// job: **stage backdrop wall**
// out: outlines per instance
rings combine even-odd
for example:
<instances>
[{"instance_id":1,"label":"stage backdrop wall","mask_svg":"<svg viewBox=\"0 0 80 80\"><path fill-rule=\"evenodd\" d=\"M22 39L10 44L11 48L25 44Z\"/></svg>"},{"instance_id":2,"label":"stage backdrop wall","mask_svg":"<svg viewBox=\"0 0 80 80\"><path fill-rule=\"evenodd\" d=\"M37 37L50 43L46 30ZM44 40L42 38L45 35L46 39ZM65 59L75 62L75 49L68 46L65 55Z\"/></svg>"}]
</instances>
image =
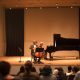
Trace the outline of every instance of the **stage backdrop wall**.
<instances>
[{"instance_id":1,"label":"stage backdrop wall","mask_svg":"<svg viewBox=\"0 0 80 80\"><path fill-rule=\"evenodd\" d=\"M51 43L53 46L53 34L56 33L61 34L62 37L71 38L78 38L79 36L79 9L77 8L57 8L59 9L55 8L42 8L44 9L36 8L29 8L26 10L25 8L24 15L24 38L21 39L24 39L24 55L26 56L30 56L30 52L29 47L32 43L33 40L37 40L39 43L40 41L44 42L44 47L46 47L46 45L50 45ZM0 56L4 56L6 52L6 41L5 26L5 15L4 11L6 11L2 8L0 8ZM71 52L67 51L61 51L63 52L58 51L54 53L54 56L78 56L78 52L76 51ZM20 41L19 39L18 41ZM20 35L19 36L20 38Z\"/></svg>"},{"instance_id":2,"label":"stage backdrop wall","mask_svg":"<svg viewBox=\"0 0 80 80\"><path fill-rule=\"evenodd\" d=\"M46 48L47 45L53 45L54 40L53 39L53 34L61 34L62 37L67 38L79 38L79 9L77 8L57 8L59 9L55 8L41 8L43 9L37 8L29 8L26 10L25 8L24 16L25 14L24 21L24 53L26 56L30 56L30 52L29 47L32 43L33 40L37 40L39 42L44 42L44 47ZM54 53L54 56L78 56L78 52L76 51L58 51Z\"/></svg>"},{"instance_id":3,"label":"stage backdrop wall","mask_svg":"<svg viewBox=\"0 0 80 80\"><path fill-rule=\"evenodd\" d=\"M24 9L11 9L7 8L9 9L5 9L5 20L6 34L6 56L21 56L19 55L23 56L24 54Z\"/></svg>"}]
</instances>

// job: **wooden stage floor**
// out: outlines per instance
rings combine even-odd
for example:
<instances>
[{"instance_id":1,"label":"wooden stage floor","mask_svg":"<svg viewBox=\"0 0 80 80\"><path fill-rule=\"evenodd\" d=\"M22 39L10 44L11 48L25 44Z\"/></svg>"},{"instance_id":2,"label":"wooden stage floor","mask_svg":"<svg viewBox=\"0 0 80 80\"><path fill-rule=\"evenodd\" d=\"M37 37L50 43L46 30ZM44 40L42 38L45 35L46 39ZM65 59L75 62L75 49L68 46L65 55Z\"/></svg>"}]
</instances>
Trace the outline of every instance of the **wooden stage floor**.
<instances>
[{"instance_id":1,"label":"wooden stage floor","mask_svg":"<svg viewBox=\"0 0 80 80\"><path fill-rule=\"evenodd\" d=\"M52 60L45 60L43 59L40 61L44 64L33 64L36 65L47 65L60 66L64 66L73 65L71 66L75 65L80 66L80 59L71 58L67 58L59 59L61 58L56 58ZM0 61L7 61L12 65L20 65L24 64L27 60L31 60L31 57L21 57L21 63L20 61L20 57L13 56L15 57L0 57Z\"/></svg>"}]
</instances>

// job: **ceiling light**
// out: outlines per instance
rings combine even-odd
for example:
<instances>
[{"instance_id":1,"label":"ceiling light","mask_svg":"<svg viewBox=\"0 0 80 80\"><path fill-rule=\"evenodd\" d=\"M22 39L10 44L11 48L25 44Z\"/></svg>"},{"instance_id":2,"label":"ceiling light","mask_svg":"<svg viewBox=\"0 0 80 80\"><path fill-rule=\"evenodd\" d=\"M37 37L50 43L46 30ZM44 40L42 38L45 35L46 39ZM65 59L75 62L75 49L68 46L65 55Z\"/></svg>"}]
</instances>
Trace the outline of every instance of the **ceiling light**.
<instances>
[{"instance_id":1,"label":"ceiling light","mask_svg":"<svg viewBox=\"0 0 80 80\"><path fill-rule=\"evenodd\" d=\"M73 8L73 6L69 7L72 8Z\"/></svg>"},{"instance_id":2,"label":"ceiling light","mask_svg":"<svg viewBox=\"0 0 80 80\"><path fill-rule=\"evenodd\" d=\"M13 8L8 8L11 10Z\"/></svg>"},{"instance_id":3,"label":"ceiling light","mask_svg":"<svg viewBox=\"0 0 80 80\"><path fill-rule=\"evenodd\" d=\"M40 7L40 11L42 8L43 7Z\"/></svg>"},{"instance_id":4,"label":"ceiling light","mask_svg":"<svg viewBox=\"0 0 80 80\"><path fill-rule=\"evenodd\" d=\"M29 8L24 8L27 10Z\"/></svg>"}]
</instances>

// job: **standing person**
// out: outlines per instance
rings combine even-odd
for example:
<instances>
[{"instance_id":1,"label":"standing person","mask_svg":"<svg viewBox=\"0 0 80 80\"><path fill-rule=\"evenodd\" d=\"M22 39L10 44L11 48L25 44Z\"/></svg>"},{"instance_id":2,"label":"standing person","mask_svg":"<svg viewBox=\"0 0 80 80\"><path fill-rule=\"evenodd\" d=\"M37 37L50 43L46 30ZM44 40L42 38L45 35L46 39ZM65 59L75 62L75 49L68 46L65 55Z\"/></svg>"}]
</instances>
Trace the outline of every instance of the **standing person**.
<instances>
[{"instance_id":1,"label":"standing person","mask_svg":"<svg viewBox=\"0 0 80 80\"><path fill-rule=\"evenodd\" d=\"M36 61L35 57L35 53L37 46L38 48L37 41L34 40L32 45L31 45L29 49L31 50L31 61L33 57L34 61Z\"/></svg>"},{"instance_id":2,"label":"standing person","mask_svg":"<svg viewBox=\"0 0 80 80\"><path fill-rule=\"evenodd\" d=\"M22 77L21 76L21 80L39 80L39 74L35 71L33 71L33 65L31 61L27 61L24 65L25 71Z\"/></svg>"}]
</instances>

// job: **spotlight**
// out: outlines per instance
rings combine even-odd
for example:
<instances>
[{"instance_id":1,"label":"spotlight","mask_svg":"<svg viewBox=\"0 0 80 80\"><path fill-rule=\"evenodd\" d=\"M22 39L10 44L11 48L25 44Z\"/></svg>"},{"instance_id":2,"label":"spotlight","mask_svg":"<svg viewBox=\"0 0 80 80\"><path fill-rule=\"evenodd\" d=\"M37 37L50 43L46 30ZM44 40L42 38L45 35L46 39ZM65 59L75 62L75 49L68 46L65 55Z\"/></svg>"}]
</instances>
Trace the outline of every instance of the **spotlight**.
<instances>
[{"instance_id":1,"label":"spotlight","mask_svg":"<svg viewBox=\"0 0 80 80\"><path fill-rule=\"evenodd\" d=\"M73 6L69 7L72 8L73 8Z\"/></svg>"},{"instance_id":2,"label":"spotlight","mask_svg":"<svg viewBox=\"0 0 80 80\"><path fill-rule=\"evenodd\" d=\"M59 3L56 3L56 7L58 4Z\"/></svg>"},{"instance_id":3,"label":"spotlight","mask_svg":"<svg viewBox=\"0 0 80 80\"><path fill-rule=\"evenodd\" d=\"M59 8L59 6L56 7Z\"/></svg>"},{"instance_id":4,"label":"spotlight","mask_svg":"<svg viewBox=\"0 0 80 80\"><path fill-rule=\"evenodd\" d=\"M13 8L8 8L11 10Z\"/></svg>"},{"instance_id":5,"label":"spotlight","mask_svg":"<svg viewBox=\"0 0 80 80\"><path fill-rule=\"evenodd\" d=\"M29 8L24 8L27 10Z\"/></svg>"}]
</instances>

